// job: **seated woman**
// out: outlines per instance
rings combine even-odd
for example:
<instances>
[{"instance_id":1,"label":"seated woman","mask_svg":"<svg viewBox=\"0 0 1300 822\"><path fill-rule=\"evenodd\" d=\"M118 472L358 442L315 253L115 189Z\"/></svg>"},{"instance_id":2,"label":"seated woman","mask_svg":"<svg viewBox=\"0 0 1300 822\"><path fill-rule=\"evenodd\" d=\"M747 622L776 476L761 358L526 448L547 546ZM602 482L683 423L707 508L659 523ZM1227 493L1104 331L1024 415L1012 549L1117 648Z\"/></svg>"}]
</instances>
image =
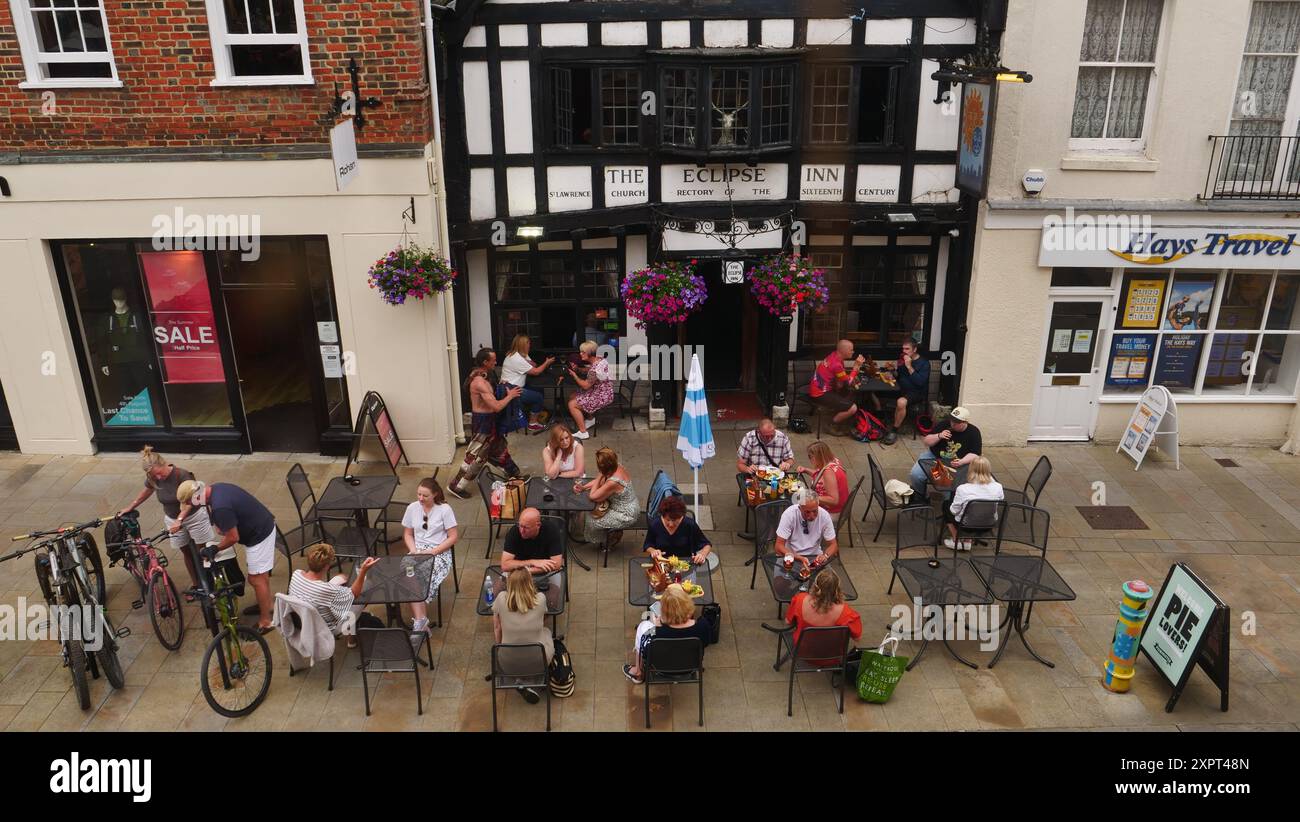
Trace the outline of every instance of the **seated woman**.
<instances>
[{"instance_id":1,"label":"seated woman","mask_svg":"<svg viewBox=\"0 0 1300 822\"><path fill-rule=\"evenodd\" d=\"M495 642L499 644L527 644L540 643L543 647L548 667L552 659L554 648L551 632L545 627L546 605L545 595L537 591L531 573L525 568L516 568L507 575L505 594L495 598L492 605ZM517 690L525 700L531 703L537 703L541 697L535 689L522 687Z\"/></svg>"},{"instance_id":2,"label":"seated woman","mask_svg":"<svg viewBox=\"0 0 1300 822\"><path fill-rule=\"evenodd\" d=\"M571 366L568 373L580 390L569 397L567 404L577 429L573 434L576 439L583 440L589 437L588 428L595 426L595 414L612 403L614 398L614 388L610 377L609 364L604 358L597 356L598 345L588 339L579 346L579 355L582 362L590 365L586 376L580 376Z\"/></svg>"},{"instance_id":3,"label":"seated woman","mask_svg":"<svg viewBox=\"0 0 1300 822\"><path fill-rule=\"evenodd\" d=\"M528 376L536 377L544 373L554 361L555 357L549 357L539 364L530 359L531 340L527 335L520 334L515 336L509 351L502 363L501 382L521 388L520 399L529 416L528 428L530 432L540 432L544 428L538 420L538 415L543 407L544 399L540 391L527 387L526 382Z\"/></svg>"},{"instance_id":4,"label":"seated woman","mask_svg":"<svg viewBox=\"0 0 1300 822\"><path fill-rule=\"evenodd\" d=\"M978 455L970 464L967 474L967 481L955 489L950 503L945 513L945 519L951 536L943 541L946 548L967 551L971 550L971 539L956 541L957 533L956 523L961 520L967 505L973 500L985 500L1000 501L1005 498L1003 486L993 478L989 459Z\"/></svg>"},{"instance_id":5,"label":"seated woman","mask_svg":"<svg viewBox=\"0 0 1300 822\"><path fill-rule=\"evenodd\" d=\"M685 517L686 508L682 497L670 494L664 497L655 516L650 518L643 549L656 560L664 555L687 559L696 564L704 563L711 550L711 544L694 519Z\"/></svg>"},{"instance_id":6,"label":"seated woman","mask_svg":"<svg viewBox=\"0 0 1300 822\"><path fill-rule=\"evenodd\" d=\"M642 658L645 647L651 639L667 639L689 637L698 637L705 646L711 643L713 625L705 615L696 618L694 602L680 584L670 584L665 590L660 601L660 615L641 622L637 629L634 644L634 664L623 666L623 673L629 681L640 685L643 681L642 670Z\"/></svg>"},{"instance_id":7,"label":"seated woman","mask_svg":"<svg viewBox=\"0 0 1300 822\"><path fill-rule=\"evenodd\" d=\"M549 479L583 477L585 469L584 449L581 443L575 441L569 428L561 423L552 426L548 442L542 452L544 476Z\"/></svg>"},{"instance_id":8,"label":"seated woman","mask_svg":"<svg viewBox=\"0 0 1300 822\"><path fill-rule=\"evenodd\" d=\"M607 545L612 548L621 541L624 529L637 522L641 510L627 470L620 463L617 453L607 447L597 450L596 459L599 476L585 483L575 483L574 489L575 493L587 492L591 501L597 504L608 501L608 509L601 517L587 514L584 538L587 543L605 543L607 532L609 539Z\"/></svg>"},{"instance_id":9,"label":"seated woman","mask_svg":"<svg viewBox=\"0 0 1300 822\"><path fill-rule=\"evenodd\" d=\"M828 445L820 440L808 445L807 453L812 464L811 468L800 466L796 469L797 473L810 475L813 488L817 494L820 507L832 515L839 514L847 503L849 488L847 473Z\"/></svg>"},{"instance_id":10,"label":"seated woman","mask_svg":"<svg viewBox=\"0 0 1300 822\"><path fill-rule=\"evenodd\" d=\"M458 528L453 509L446 503L442 489L433 477L420 480L417 490L417 500L409 505L403 517L404 541L409 554L434 554L434 567L427 599L411 605L414 621L413 631L428 630L427 603L433 601L442 583L450 572L452 564L450 553L458 538Z\"/></svg>"},{"instance_id":11,"label":"seated woman","mask_svg":"<svg viewBox=\"0 0 1300 822\"><path fill-rule=\"evenodd\" d=\"M861 637L862 627L860 615L845 603L840 581L834 570L827 568L815 577L809 591L797 593L787 607L786 622L795 625L792 639L792 647L796 647L802 632L807 627L848 626L851 638L855 641ZM835 660L807 660L807 662L820 666L834 664Z\"/></svg>"},{"instance_id":12,"label":"seated woman","mask_svg":"<svg viewBox=\"0 0 1300 822\"><path fill-rule=\"evenodd\" d=\"M368 570L378 561L376 557L368 557L358 566L356 577L349 586L346 575L339 574L327 579L328 570L336 561L335 551L330 544L318 543L307 548L305 552L308 569L295 569L290 580L288 594L315 606L329 629L337 634L343 626L350 611L353 617L361 612L362 606L353 604L363 589ZM355 634L348 639L348 648L356 648Z\"/></svg>"}]
</instances>

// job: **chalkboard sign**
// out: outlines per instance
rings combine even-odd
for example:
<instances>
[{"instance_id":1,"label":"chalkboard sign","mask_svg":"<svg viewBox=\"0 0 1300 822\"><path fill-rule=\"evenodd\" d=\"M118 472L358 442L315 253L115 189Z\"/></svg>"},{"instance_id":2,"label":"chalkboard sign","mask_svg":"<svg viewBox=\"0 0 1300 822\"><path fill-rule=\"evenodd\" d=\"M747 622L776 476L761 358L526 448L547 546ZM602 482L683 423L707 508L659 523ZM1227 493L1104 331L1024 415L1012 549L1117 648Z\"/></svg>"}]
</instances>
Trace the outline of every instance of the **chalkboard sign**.
<instances>
[{"instance_id":1,"label":"chalkboard sign","mask_svg":"<svg viewBox=\"0 0 1300 822\"><path fill-rule=\"evenodd\" d=\"M399 462L409 463L383 399L378 392L370 391L364 397L355 423L352 447L344 474L349 473L351 464L357 461L362 442L366 435L367 423L382 447L391 470L396 473Z\"/></svg>"},{"instance_id":2,"label":"chalkboard sign","mask_svg":"<svg viewBox=\"0 0 1300 822\"><path fill-rule=\"evenodd\" d=\"M1173 565L1150 611L1151 615L1145 623L1139 648L1174 691L1164 710L1172 711L1194 669L1199 665L1221 691L1221 711L1228 711L1230 639L1230 609L1183 562Z\"/></svg>"}]
</instances>

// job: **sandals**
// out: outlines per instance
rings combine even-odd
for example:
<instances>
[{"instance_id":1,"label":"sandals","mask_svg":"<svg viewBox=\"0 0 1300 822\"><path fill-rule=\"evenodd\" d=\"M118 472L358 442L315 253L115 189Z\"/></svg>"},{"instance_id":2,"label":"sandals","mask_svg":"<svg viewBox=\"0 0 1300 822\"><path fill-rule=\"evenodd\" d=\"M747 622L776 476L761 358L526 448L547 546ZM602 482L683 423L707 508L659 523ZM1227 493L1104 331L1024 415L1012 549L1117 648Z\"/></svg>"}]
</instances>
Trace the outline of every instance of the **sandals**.
<instances>
[{"instance_id":1,"label":"sandals","mask_svg":"<svg viewBox=\"0 0 1300 822\"><path fill-rule=\"evenodd\" d=\"M643 684L644 681L643 677L639 677L632 674L632 666L628 664L625 664L622 669L624 675L627 680L634 684Z\"/></svg>"}]
</instances>

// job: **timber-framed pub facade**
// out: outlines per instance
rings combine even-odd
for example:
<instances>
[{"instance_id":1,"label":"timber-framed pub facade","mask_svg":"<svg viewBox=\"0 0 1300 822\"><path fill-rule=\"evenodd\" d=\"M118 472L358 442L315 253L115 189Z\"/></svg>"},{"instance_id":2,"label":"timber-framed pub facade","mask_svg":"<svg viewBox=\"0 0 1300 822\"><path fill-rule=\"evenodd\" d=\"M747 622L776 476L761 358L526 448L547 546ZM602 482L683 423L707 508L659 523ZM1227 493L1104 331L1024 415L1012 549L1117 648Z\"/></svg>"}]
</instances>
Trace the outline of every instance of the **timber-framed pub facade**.
<instances>
[{"instance_id":1,"label":"timber-framed pub facade","mask_svg":"<svg viewBox=\"0 0 1300 822\"><path fill-rule=\"evenodd\" d=\"M762 409L784 404L792 386L790 361L824 357L840 338L852 339L861 353L892 359L904 339L913 339L932 360L951 350L961 358L976 202L955 185L959 102L932 78L941 60L966 58L984 27L996 42L1005 21L1005 3L976 0L905 0L852 3L809 0L583 2L472 0L442 25L448 63L446 181L453 258L468 286L458 290L457 323L464 360L485 344L503 351L517 333L529 334L536 349L555 354L588 339L617 347L672 342L703 347L706 387L755 393ZM655 261L693 259L710 292L703 309L675 331L640 331L624 313L618 289L624 275ZM762 257L781 251L802 253L826 273L831 299L825 311L780 319L762 309L734 274ZM655 402L675 416L679 387L655 382Z\"/></svg>"}]
</instances>

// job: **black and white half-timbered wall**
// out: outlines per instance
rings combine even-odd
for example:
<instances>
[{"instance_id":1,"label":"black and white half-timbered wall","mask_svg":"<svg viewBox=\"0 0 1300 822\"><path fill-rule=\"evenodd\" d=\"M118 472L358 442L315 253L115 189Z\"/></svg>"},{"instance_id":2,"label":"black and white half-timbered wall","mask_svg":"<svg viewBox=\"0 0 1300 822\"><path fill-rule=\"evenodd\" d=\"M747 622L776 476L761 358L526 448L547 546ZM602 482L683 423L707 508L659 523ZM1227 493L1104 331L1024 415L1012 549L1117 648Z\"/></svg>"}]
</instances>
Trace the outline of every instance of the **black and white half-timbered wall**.
<instances>
[{"instance_id":1,"label":"black and white half-timbered wall","mask_svg":"<svg viewBox=\"0 0 1300 822\"><path fill-rule=\"evenodd\" d=\"M968 56L982 24L1000 35L998 3L984 0L746 0L637 0L625 2L573 2L561 0L460 0L463 6L442 30L447 54L447 181L453 252L469 287L458 289L460 348L468 355L484 344L504 349L516 333L529 333L537 350L562 351L585 339L626 347L648 342L623 313L618 287L624 274L660 260L694 259L710 290L705 307L670 341L703 346L707 387L756 391L763 408L779 404L788 390L788 360L826 356L840 337L854 340L860 352L893 358L904 338L916 340L931 357L961 348L969 267L968 228L976 205L954 188L959 106L930 78L940 59ZM757 306L745 285L725 282L726 261L749 263L769 253L797 250L827 272L831 301L826 311L782 323Z\"/></svg>"}]
</instances>

